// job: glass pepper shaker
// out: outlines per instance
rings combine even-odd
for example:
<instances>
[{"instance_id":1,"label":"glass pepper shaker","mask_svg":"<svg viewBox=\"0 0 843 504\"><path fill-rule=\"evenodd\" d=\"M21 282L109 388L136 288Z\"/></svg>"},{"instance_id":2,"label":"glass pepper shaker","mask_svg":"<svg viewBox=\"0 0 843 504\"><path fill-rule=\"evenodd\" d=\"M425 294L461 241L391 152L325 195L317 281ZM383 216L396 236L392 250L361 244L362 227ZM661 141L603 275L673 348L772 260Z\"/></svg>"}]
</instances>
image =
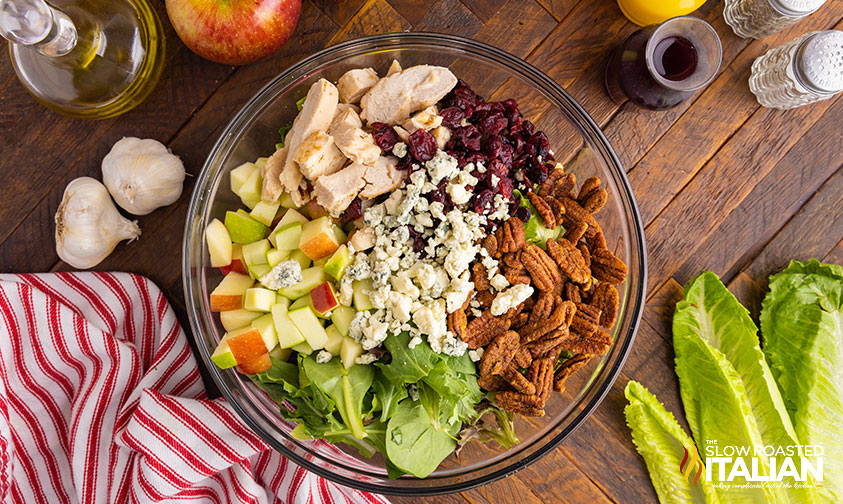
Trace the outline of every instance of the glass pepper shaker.
<instances>
[{"instance_id":1,"label":"glass pepper shaker","mask_svg":"<svg viewBox=\"0 0 843 504\"><path fill-rule=\"evenodd\" d=\"M762 106L780 109L790 109L830 98L843 90L843 31L831 30L807 33L779 47L772 49L754 61L749 82L750 88Z\"/></svg>"},{"instance_id":2,"label":"glass pepper shaker","mask_svg":"<svg viewBox=\"0 0 843 504\"><path fill-rule=\"evenodd\" d=\"M825 0L726 0L725 7L723 13L726 23L731 26L736 35L743 38L762 38L782 30L790 26L819 9L825 2Z\"/></svg>"}]
</instances>

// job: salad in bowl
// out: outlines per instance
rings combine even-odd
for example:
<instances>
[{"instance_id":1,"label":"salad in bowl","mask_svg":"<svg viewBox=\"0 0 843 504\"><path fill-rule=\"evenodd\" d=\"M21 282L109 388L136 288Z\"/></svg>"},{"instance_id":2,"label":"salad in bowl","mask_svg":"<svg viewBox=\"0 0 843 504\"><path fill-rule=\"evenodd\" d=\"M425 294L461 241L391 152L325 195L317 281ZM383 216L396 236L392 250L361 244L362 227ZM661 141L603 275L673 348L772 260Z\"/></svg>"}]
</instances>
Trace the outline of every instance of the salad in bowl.
<instances>
[{"instance_id":1,"label":"salad in bowl","mask_svg":"<svg viewBox=\"0 0 843 504\"><path fill-rule=\"evenodd\" d=\"M513 416L542 417L553 391L562 392L569 377L594 357L609 353L620 304L617 286L627 281L628 267L607 246L598 215L610 196L597 176L580 180L556 160L547 136L522 115L517 100L486 101L446 67L423 64L402 68L396 60L382 76L372 68L352 68L333 82L319 78L297 104L298 114L290 124L280 125L275 152L229 171L230 186L241 202L204 228L210 263L225 275L210 294L209 305L226 331L210 358L221 369L237 369L273 400L282 417L297 424L291 435L302 440L318 439L353 446L364 456L383 455L390 477L430 475L444 459L472 441L495 442L508 448L518 443Z\"/></svg>"}]
</instances>

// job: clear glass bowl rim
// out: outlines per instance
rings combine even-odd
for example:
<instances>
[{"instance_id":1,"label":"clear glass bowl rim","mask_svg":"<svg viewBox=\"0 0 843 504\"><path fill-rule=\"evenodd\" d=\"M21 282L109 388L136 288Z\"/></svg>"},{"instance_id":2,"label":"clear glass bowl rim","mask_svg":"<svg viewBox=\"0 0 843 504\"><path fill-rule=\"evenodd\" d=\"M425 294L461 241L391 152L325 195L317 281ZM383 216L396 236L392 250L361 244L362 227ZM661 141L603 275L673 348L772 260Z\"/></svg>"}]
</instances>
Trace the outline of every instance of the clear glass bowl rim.
<instances>
[{"instance_id":1,"label":"clear glass bowl rim","mask_svg":"<svg viewBox=\"0 0 843 504\"><path fill-rule=\"evenodd\" d=\"M241 419L270 446L300 466L320 476L340 484L360 490L382 494L404 496L430 496L461 492L502 479L526 467L554 449L596 410L614 383L624 364L634 341L643 313L647 281L646 243L640 212L628 179L614 150L597 124L581 105L558 84L537 68L512 54L487 44L455 35L429 32L421 33L402 32L366 36L330 46L288 67L254 95L229 122L213 146L197 179L188 210L183 245L183 286L189 321L205 366L219 389ZM200 312L192 294L195 288L191 274L191 260L190 242L197 226L204 226L204 220L199 212L206 199L202 193L214 161L223 150L232 148L231 139L243 120L262 109L265 102L275 98L269 92L279 82L297 74L322 59L342 53L351 55L429 45L436 45L459 50L501 65L516 73L558 101L574 119L582 134L590 140L619 182L620 195L631 210L629 226L638 248L638 262L634 269L640 272L639 287L634 293L626 310L632 318L619 355L608 370L589 401L569 424L551 439L524 457L477 478L435 487L393 487L370 483L338 475L290 450L263 430L242 407L224 380L219 369L210 360L211 351L203 339L195 336L203 330L199 324Z\"/></svg>"}]
</instances>

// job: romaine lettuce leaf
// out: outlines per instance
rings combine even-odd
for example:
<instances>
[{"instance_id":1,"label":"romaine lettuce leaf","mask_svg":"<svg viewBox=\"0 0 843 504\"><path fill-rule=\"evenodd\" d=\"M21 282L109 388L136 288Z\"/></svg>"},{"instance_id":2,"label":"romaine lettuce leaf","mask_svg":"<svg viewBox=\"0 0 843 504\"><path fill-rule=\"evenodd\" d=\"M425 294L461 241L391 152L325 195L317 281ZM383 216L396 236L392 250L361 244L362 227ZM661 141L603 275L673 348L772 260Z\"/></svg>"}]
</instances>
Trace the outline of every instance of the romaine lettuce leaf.
<instances>
[{"instance_id":1,"label":"romaine lettuce leaf","mask_svg":"<svg viewBox=\"0 0 843 504\"><path fill-rule=\"evenodd\" d=\"M824 470L823 487L819 489L820 495L829 502L843 502L843 412L843 267L836 265L824 265L813 259L807 263L792 261L788 268L770 279L770 291L763 301L760 317L765 353L781 391L797 435L803 444L823 446L824 450Z\"/></svg>"},{"instance_id":2,"label":"romaine lettuce leaf","mask_svg":"<svg viewBox=\"0 0 843 504\"><path fill-rule=\"evenodd\" d=\"M531 217L524 225L526 241L537 245L544 250L547 239L556 239L564 233L564 228L560 225L553 229L550 229L545 226L536 209L529 200L521 195L520 191L514 190L513 192L516 197L521 197L521 205L529 209L531 213Z\"/></svg>"},{"instance_id":3,"label":"romaine lettuce leaf","mask_svg":"<svg viewBox=\"0 0 843 504\"><path fill-rule=\"evenodd\" d=\"M757 329L748 312L726 288L714 273L704 272L691 280L685 290L684 300L677 305L673 324L674 338L679 334L692 333L723 355L738 375L746 395L746 400L763 444L786 447L798 445L799 441L785 407L780 393L759 345ZM816 502L815 488L797 485L795 479L789 478L792 487L785 490L791 502ZM691 426L699 425L700 414L696 409L697 402L705 398L698 398L685 405L686 417ZM777 502L788 502L779 495ZM795 458L796 467L800 469L799 460ZM695 432L695 440L702 441ZM679 353L677 349L677 367Z\"/></svg>"},{"instance_id":4,"label":"romaine lettuce leaf","mask_svg":"<svg viewBox=\"0 0 843 504\"><path fill-rule=\"evenodd\" d=\"M719 502L718 497L709 481L705 480L705 468L699 465L704 462L689 455L697 453L694 443L677 422L672 414L642 384L630 380L625 388L624 393L629 403L624 409L627 424L631 428L633 441L640 455L644 458L652 482L661 504L714 504ZM686 462L691 464L691 468L681 473L682 460L688 455ZM694 481L699 473L699 480L695 485Z\"/></svg>"}]
</instances>

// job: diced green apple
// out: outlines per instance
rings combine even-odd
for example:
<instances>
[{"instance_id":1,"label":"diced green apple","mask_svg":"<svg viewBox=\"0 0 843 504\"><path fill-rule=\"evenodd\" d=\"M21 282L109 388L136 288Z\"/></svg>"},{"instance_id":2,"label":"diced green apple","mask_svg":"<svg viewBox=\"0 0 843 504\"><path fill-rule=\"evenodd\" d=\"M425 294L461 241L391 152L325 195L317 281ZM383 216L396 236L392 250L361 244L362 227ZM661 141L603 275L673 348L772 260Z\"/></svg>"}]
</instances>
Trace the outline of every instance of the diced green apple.
<instances>
[{"instance_id":1,"label":"diced green apple","mask_svg":"<svg viewBox=\"0 0 843 504\"><path fill-rule=\"evenodd\" d=\"M270 249L266 254L267 263L271 268L276 266L289 257L290 253L289 251L280 250L276 249Z\"/></svg>"},{"instance_id":2,"label":"diced green apple","mask_svg":"<svg viewBox=\"0 0 843 504\"><path fill-rule=\"evenodd\" d=\"M253 360L261 355L268 353L263 338L258 330L249 326L227 333L228 342L231 353L239 365Z\"/></svg>"},{"instance_id":3,"label":"diced green apple","mask_svg":"<svg viewBox=\"0 0 843 504\"><path fill-rule=\"evenodd\" d=\"M342 306L337 306L331 314L331 319L333 324L342 336L348 336L351 323L356 315L356 310L350 307Z\"/></svg>"},{"instance_id":4,"label":"diced green apple","mask_svg":"<svg viewBox=\"0 0 843 504\"><path fill-rule=\"evenodd\" d=\"M347 247L344 243L338 249L327 261L324 265L323 268L327 274L331 276L338 281L341 280L346 268L351 263L351 257Z\"/></svg>"},{"instance_id":5,"label":"diced green apple","mask_svg":"<svg viewBox=\"0 0 843 504\"><path fill-rule=\"evenodd\" d=\"M299 222L293 222L273 232L271 236L277 249L282 250L292 251L297 249L302 231L302 224Z\"/></svg>"},{"instance_id":6,"label":"diced green apple","mask_svg":"<svg viewBox=\"0 0 843 504\"><path fill-rule=\"evenodd\" d=\"M304 337L289 317L286 307L281 304L277 304L272 307L271 313L280 347L285 348L292 347L305 341Z\"/></svg>"},{"instance_id":7,"label":"diced green apple","mask_svg":"<svg viewBox=\"0 0 843 504\"><path fill-rule=\"evenodd\" d=\"M312 307L312 300L309 293L306 295L297 299L288 307L288 311L295 310L304 307Z\"/></svg>"},{"instance_id":8,"label":"diced green apple","mask_svg":"<svg viewBox=\"0 0 843 504\"><path fill-rule=\"evenodd\" d=\"M307 268L302 271L302 281L290 286L284 287L278 291L281 295L294 300L302 297L310 293L313 288L327 280L327 276L321 268Z\"/></svg>"},{"instance_id":9,"label":"diced green apple","mask_svg":"<svg viewBox=\"0 0 843 504\"><path fill-rule=\"evenodd\" d=\"M283 308L286 312L291 304L292 300L283 296L277 293L276 298L276 305L283 305Z\"/></svg>"},{"instance_id":10,"label":"diced green apple","mask_svg":"<svg viewBox=\"0 0 843 504\"><path fill-rule=\"evenodd\" d=\"M300 265L303 270L311 267L311 261L309 257L305 253L300 250L295 250L290 254L290 259L297 261Z\"/></svg>"},{"instance_id":11,"label":"diced green apple","mask_svg":"<svg viewBox=\"0 0 843 504\"><path fill-rule=\"evenodd\" d=\"M305 355L311 355L314 351L306 341L302 341L302 342L289 348L292 350ZM303 387L307 385L299 383Z\"/></svg>"},{"instance_id":12,"label":"diced green apple","mask_svg":"<svg viewBox=\"0 0 843 504\"><path fill-rule=\"evenodd\" d=\"M322 349L328 338L326 333L313 310L309 307L305 307L289 311L288 316L293 322L307 341L311 348L315 350Z\"/></svg>"},{"instance_id":13,"label":"diced green apple","mask_svg":"<svg viewBox=\"0 0 843 504\"><path fill-rule=\"evenodd\" d=\"M261 316L261 312L252 311L244 309L237 309L220 312L220 321L226 331L231 331L245 327L250 325L251 321Z\"/></svg>"},{"instance_id":14,"label":"diced green apple","mask_svg":"<svg viewBox=\"0 0 843 504\"><path fill-rule=\"evenodd\" d=\"M259 157L254 163L256 167L260 170L264 169L268 160L268 157Z\"/></svg>"},{"instance_id":15,"label":"diced green apple","mask_svg":"<svg viewBox=\"0 0 843 504\"><path fill-rule=\"evenodd\" d=\"M255 265L251 265L247 266L248 271L252 278L259 279L269 272L272 268L267 264L257 264Z\"/></svg>"},{"instance_id":16,"label":"diced green apple","mask_svg":"<svg viewBox=\"0 0 843 504\"><path fill-rule=\"evenodd\" d=\"M209 298L211 311L218 312L238 309L243 308L243 300L246 290L253 284L253 280L248 276L232 272L225 276L218 286L211 293Z\"/></svg>"},{"instance_id":17,"label":"diced green apple","mask_svg":"<svg viewBox=\"0 0 843 504\"><path fill-rule=\"evenodd\" d=\"M281 219L276 226L276 230L280 229L286 226L295 222L299 222L303 225L309 222L308 218L294 208L289 208L284 214Z\"/></svg>"},{"instance_id":18,"label":"diced green apple","mask_svg":"<svg viewBox=\"0 0 843 504\"><path fill-rule=\"evenodd\" d=\"M228 340L229 338L227 334L219 343L217 347L211 356L211 360L221 369L227 369L236 366L237 362L229 347Z\"/></svg>"},{"instance_id":19,"label":"diced green apple","mask_svg":"<svg viewBox=\"0 0 843 504\"><path fill-rule=\"evenodd\" d=\"M363 355L363 350L362 345L356 342L351 337L345 337L343 340L340 355L341 360L345 368L348 369L355 365L355 360L359 357Z\"/></svg>"},{"instance_id":20,"label":"diced green apple","mask_svg":"<svg viewBox=\"0 0 843 504\"><path fill-rule=\"evenodd\" d=\"M282 361L287 361L292 353L291 349L287 348L281 348L280 346L276 346L274 349L269 352L269 356L274 359Z\"/></svg>"},{"instance_id":21,"label":"diced green apple","mask_svg":"<svg viewBox=\"0 0 843 504\"><path fill-rule=\"evenodd\" d=\"M291 194L287 192L283 192L280 197L280 202L282 207L290 209L294 209L298 208L298 207L293 200Z\"/></svg>"},{"instance_id":22,"label":"diced green apple","mask_svg":"<svg viewBox=\"0 0 843 504\"><path fill-rule=\"evenodd\" d=\"M299 244L298 248L304 252L311 260L317 260L332 255L339 247L340 243L344 243L344 234L340 229L339 232L343 237L341 240L336 230L338 227L334 226L329 217L321 217L303 225Z\"/></svg>"},{"instance_id":23,"label":"diced green apple","mask_svg":"<svg viewBox=\"0 0 843 504\"><path fill-rule=\"evenodd\" d=\"M326 328L326 333L328 337L328 341L324 344L324 349L330 353L335 356L340 355L342 344L344 339L338 330L335 325L331 325Z\"/></svg>"},{"instance_id":24,"label":"diced green apple","mask_svg":"<svg viewBox=\"0 0 843 504\"><path fill-rule=\"evenodd\" d=\"M279 341L274 324L274 320L271 314L267 313L251 322L251 326L259 331L268 351L271 350L277 346Z\"/></svg>"},{"instance_id":25,"label":"diced green apple","mask_svg":"<svg viewBox=\"0 0 843 504\"><path fill-rule=\"evenodd\" d=\"M250 162L246 162L235 168L229 173L230 177L230 185L232 190L235 194L239 194L244 185L252 175L258 168L256 165Z\"/></svg>"},{"instance_id":26,"label":"diced green apple","mask_svg":"<svg viewBox=\"0 0 843 504\"><path fill-rule=\"evenodd\" d=\"M372 309L373 307L369 294L373 288L373 284L370 278L363 280L357 280L352 283L353 293L353 300L354 308L358 311L366 311Z\"/></svg>"},{"instance_id":27,"label":"diced green apple","mask_svg":"<svg viewBox=\"0 0 843 504\"><path fill-rule=\"evenodd\" d=\"M271 226L273 221L280 206L280 202L270 203L259 201L252 210L250 214L254 219L268 226Z\"/></svg>"},{"instance_id":28,"label":"diced green apple","mask_svg":"<svg viewBox=\"0 0 843 504\"><path fill-rule=\"evenodd\" d=\"M256 169L235 193L239 196L245 205L251 209L255 207L261 200L262 180L261 170Z\"/></svg>"},{"instance_id":29,"label":"diced green apple","mask_svg":"<svg viewBox=\"0 0 843 504\"><path fill-rule=\"evenodd\" d=\"M314 261L313 262L313 266L316 267L320 267L324 269L324 265L326 264L329 259L329 257L322 257L324 258Z\"/></svg>"},{"instance_id":30,"label":"diced green apple","mask_svg":"<svg viewBox=\"0 0 843 504\"><path fill-rule=\"evenodd\" d=\"M206 228L205 235L210 257L211 267L218 267L228 266L232 261L232 244L230 235L224 224L218 219L213 219Z\"/></svg>"},{"instance_id":31,"label":"diced green apple","mask_svg":"<svg viewBox=\"0 0 843 504\"><path fill-rule=\"evenodd\" d=\"M259 287L247 289L245 294L244 307L248 310L254 311L269 312L276 299L276 293L271 290Z\"/></svg>"},{"instance_id":32,"label":"diced green apple","mask_svg":"<svg viewBox=\"0 0 843 504\"><path fill-rule=\"evenodd\" d=\"M261 240L265 237L268 227L262 223L255 220L246 213L242 213L227 211L225 218L225 226L230 234L231 240L235 243L247 244Z\"/></svg>"},{"instance_id":33,"label":"diced green apple","mask_svg":"<svg viewBox=\"0 0 843 504\"><path fill-rule=\"evenodd\" d=\"M232 259L229 265L220 267L220 271L225 275L233 271L244 274L249 274L242 254L242 245L238 243L234 243L232 246Z\"/></svg>"},{"instance_id":34,"label":"diced green apple","mask_svg":"<svg viewBox=\"0 0 843 504\"><path fill-rule=\"evenodd\" d=\"M263 239L243 245L242 250L243 256L247 266L251 265L264 264L268 263L266 255L270 248L269 240L265 239Z\"/></svg>"}]
</instances>

